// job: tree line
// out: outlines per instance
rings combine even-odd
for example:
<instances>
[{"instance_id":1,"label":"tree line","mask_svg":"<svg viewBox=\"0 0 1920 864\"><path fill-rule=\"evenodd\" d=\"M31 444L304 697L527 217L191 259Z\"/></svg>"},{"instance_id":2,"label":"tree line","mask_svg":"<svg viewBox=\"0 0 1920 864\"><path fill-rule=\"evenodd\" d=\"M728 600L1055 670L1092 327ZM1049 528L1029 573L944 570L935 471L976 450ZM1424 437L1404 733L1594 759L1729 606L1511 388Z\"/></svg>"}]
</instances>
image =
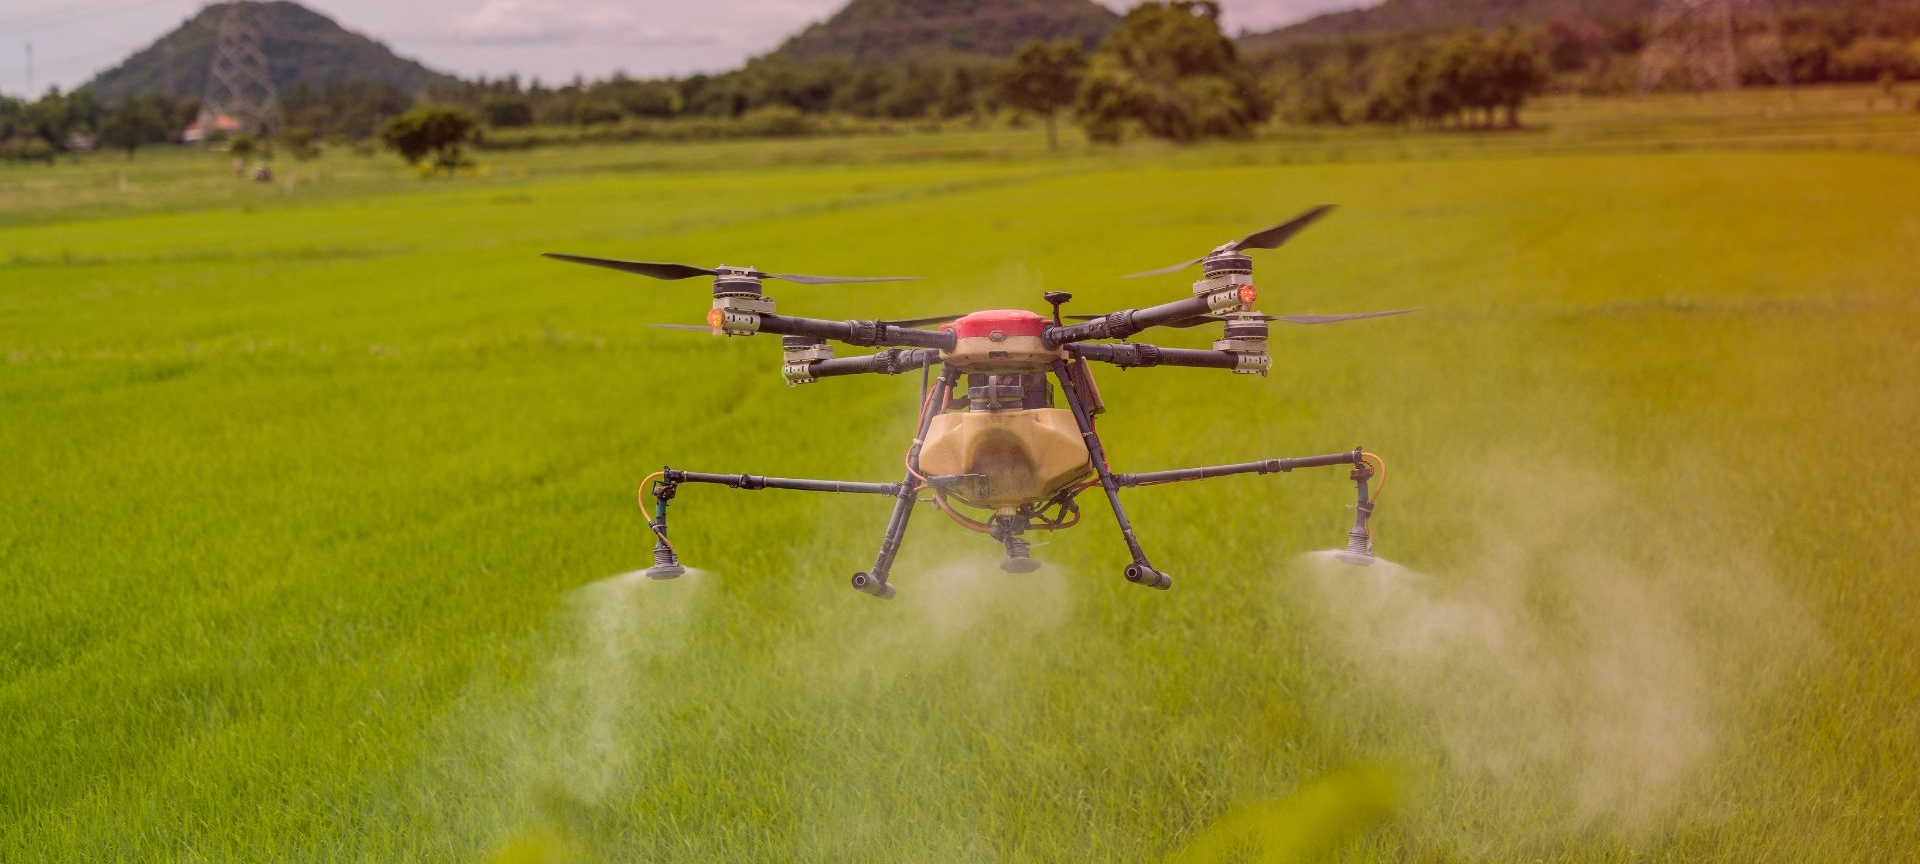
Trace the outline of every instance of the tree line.
<instances>
[{"instance_id":1,"label":"tree line","mask_svg":"<svg viewBox=\"0 0 1920 864\"><path fill-rule=\"evenodd\" d=\"M966 56L918 56L885 66L770 54L722 74L646 79L621 76L551 85L514 76L437 84L418 94L376 81L297 86L282 96L272 138L368 146L411 110L427 104L458 110L472 119L466 137L499 146L675 130L697 136L803 134L859 121L986 120L1003 115L1039 118L1057 143L1056 117L1071 112L1092 141L1116 141L1132 133L1176 140L1244 136L1271 117L1311 124L1375 123L1478 128L1519 125L1526 100L1539 92L1624 93L1639 87L1639 58L1651 39L1649 20L1559 21L1492 32L1406 33L1283 42L1248 55L1218 27L1219 5L1208 0L1141 3L1090 53L1075 41L1030 43L1008 61ZM1749 83L1771 83L1781 65L1796 83L1920 79L1920 6L1850 1L1783 12L1776 30L1760 19L1736 22L1750 50L1740 72ZM103 104L85 87L66 94L54 89L33 101L0 97L0 159L49 160L61 152L100 148L126 151L173 139L199 114L199 101L150 94Z\"/></svg>"},{"instance_id":2,"label":"tree line","mask_svg":"<svg viewBox=\"0 0 1920 864\"><path fill-rule=\"evenodd\" d=\"M1702 81L1696 70L1677 64L1661 80L1642 82L1642 59L1654 37L1654 22L1644 19L1557 20L1536 26L1507 28L1498 32L1400 33L1304 40L1266 47L1248 61L1277 96L1282 117L1309 123L1397 123L1493 125L1492 110L1502 108L1510 125L1522 89L1602 96L1634 94L1649 82L1657 90L1689 89ZM1920 4L1897 4L1858 0L1837 0L1829 5L1805 6L1781 12L1777 18L1741 17L1732 22L1738 39L1737 74L1745 85L1891 82L1920 79ZM1699 37L1709 46L1717 33L1679 33Z\"/></svg>"}]
</instances>

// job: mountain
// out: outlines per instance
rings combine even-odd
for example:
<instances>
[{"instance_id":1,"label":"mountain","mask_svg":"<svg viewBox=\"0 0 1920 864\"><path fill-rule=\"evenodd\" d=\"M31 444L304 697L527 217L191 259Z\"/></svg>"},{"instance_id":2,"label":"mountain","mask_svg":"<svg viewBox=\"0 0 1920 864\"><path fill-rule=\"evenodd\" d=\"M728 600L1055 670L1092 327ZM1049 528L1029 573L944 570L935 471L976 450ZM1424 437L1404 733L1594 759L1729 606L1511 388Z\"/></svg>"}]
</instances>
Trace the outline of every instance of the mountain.
<instances>
[{"instance_id":1,"label":"mountain","mask_svg":"<svg viewBox=\"0 0 1920 864\"><path fill-rule=\"evenodd\" d=\"M375 81L389 83L411 92L432 84L453 82L449 76L397 55L380 42L341 27L328 17L292 2L258 3L263 52L267 55L269 76L283 96L302 81L313 87L352 81ZM161 92L177 97L203 95L220 25L230 3L211 4L165 35L90 81L101 98L110 101L128 93Z\"/></svg>"},{"instance_id":2,"label":"mountain","mask_svg":"<svg viewBox=\"0 0 1920 864\"><path fill-rule=\"evenodd\" d=\"M889 63L905 57L934 54L1012 57L1029 39L1076 40L1089 50L1118 25L1120 15L1090 0L853 0L823 23L814 24L787 40L774 54L801 61L837 58L864 64Z\"/></svg>"},{"instance_id":3,"label":"mountain","mask_svg":"<svg viewBox=\"0 0 1920 864\"><path fill-rule=\"evenodd\" d=\"M1318 39L1400 31L1441 30L1469 27L1489 30L1510 23L1535 24L1558 20L1619 20L1651 18L1660 0L1386 0L1370 7L1322 14L1277 30L1241 38L1242 45L1303 39Z\"/></svg>"}]
</instances>

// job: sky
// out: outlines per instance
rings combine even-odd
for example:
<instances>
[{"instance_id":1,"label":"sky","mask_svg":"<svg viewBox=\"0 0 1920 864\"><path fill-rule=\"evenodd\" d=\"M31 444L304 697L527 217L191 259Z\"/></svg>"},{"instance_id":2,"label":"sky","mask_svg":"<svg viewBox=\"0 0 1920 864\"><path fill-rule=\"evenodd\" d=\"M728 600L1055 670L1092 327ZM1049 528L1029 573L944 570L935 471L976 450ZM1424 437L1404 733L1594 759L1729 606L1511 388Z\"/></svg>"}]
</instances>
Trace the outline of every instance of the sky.
<instances>
[{"instance_id":1,"label":"sky","mask_svg":"<svg viewBox=\"0 0 1920 864\"><path fill-rule=\"evenodd\" d=\"M778 46L787 36L836 12L847 0L399 0L300 0L303 4L430 67L465 77L518 75L555 84L581 75L594 80L620 70L638 78L725 71ZM0 94L36 97L52 85L69 90L149 44L208 4L205 0L0 0ZM1228 33L1265 30L1325 11L1368 4L1366 0L1222 0L1223 23ZM1098 0L1122 12L1130 0Z\"/></svg>"}]
</instances>

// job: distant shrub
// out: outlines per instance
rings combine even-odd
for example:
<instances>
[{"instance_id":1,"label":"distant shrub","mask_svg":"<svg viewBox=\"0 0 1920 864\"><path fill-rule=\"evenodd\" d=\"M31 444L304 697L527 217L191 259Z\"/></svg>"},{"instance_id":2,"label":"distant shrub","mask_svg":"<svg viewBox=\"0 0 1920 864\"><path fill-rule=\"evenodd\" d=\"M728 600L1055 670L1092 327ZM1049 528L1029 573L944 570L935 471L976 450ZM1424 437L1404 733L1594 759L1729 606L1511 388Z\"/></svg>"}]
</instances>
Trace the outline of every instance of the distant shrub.
<instances>
[{"instance_id":1,"label":"distant shrub","mask_svg":"<svg viewBox=\"0 0 1920 864\"><path fill-rule=\"evenodd\" d=\"M813 121L797 109L787 105L771 105L751 110L742 115L738 121L750 137L797 137L811 134L814 130Z\"/></svg>"},{"instance_id":2,"label":"distant shrub","mask_svg":"<svg viewBox=\"0 0 1920 864\"><path fill-rule=\"evenodd\" d=\"M431 167L453 176L461 168L471 164L464 154L464 147L476 137L479 119L459 107L430 105L419 108L388 122L381 130L381 139L413 166L429 161Z\"/></svg>"},{"instance_id":3,"label":"distant shrub","mask_svg":"<svg viewBox=\"0 0 1920 864\"><path fill-rule=\"evenodd\" d=\"M497 95L486 98L481 107L481 117L487 125L496 128L520 128L530 126L534 123L534 116L531 102L524 96L514 95Z\"/></svg>"},{"instance_id":4,"label":"distant shrub","mask_svg":"<svg viewBox=\"0 0 1920 864\"><path fill-rule=\"evenodd\" d=\"M306 127L297 126L286 129L280 136L280 140L294 159L301 161L308 161L320 155L320 148L312 131Z\"/></svg>"},{"instance_id":5,"label":"distant shrub","mask_svg":"<svg viewBox=\"0 0 1920 864\"><path fill-rule=\"evenodd\" d=\"M1083 131L1090 142L1098 144L1118 144L1122 139L1124 130L1122 122L1117 117L1105 116L1095 116L1084 119Z\"/></svg>"},{"instance_id":6,"label":"distant shrub","mask_svg":"<svg viewBox=\"0 0 1920 864\"><path fill-rule=\"evenodd\" d=\"M739 117L628 118L619 123L593 126L543 125L523 129L495 130L474 145L483 150L520 150L546 146L643 141L667 141L671 142L851 135L898 134L914 130L915 122L857 118L840 115L807 115L787 106L771 106L748 111Z\"/></svg>"},{"instance_id":7,"label":"distant shrub","mask_svg":"<svg viewBox=\"0 0 1920 864\"><path fill-rule=\"evenodd\" d=\"M624 116L618 106L607 102L586 101L579 104L575 109L574 122L584 126L602 125L616 123L622 120Z\"/></svg>"},{"instance_id":8,"label":"distant shrub","mask_svg":"<svg viewBox=\"0 0 1920 864\"><path fill-rule=\"evenodd\" d=\"M0 144L0 160L12 162L39 162L50 165L54 162L57 151L47 142L39 137L29 136L11 138Z\"/></svg>"}]
</instances>

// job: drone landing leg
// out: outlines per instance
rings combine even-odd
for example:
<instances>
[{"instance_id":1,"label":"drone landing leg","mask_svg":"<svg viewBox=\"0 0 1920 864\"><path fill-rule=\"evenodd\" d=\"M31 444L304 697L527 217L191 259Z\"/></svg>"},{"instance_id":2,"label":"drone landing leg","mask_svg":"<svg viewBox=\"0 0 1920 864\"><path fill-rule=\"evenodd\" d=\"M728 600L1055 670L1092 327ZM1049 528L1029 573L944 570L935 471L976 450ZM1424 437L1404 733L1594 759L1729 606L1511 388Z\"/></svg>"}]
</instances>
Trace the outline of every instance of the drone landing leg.
<instances>
[{"instance_id":1,"label":"drone landing leg","mask_svg":"<svg viewBox=\"0 0 1920 864\"><path fill-rule=\"evenodd\" d=\"M894 508L873 567L870 571L856 573L852 579L853 588L881 599L892 599L896 590L887 582L891 567L903 542L905 531L923 479L918 474L918 456L933 419L947 399L957 375L951 367L946 367L929 395L931 401L925 403L916 436L907 456L908 472L899 487Z\"/></svg>"},{"instance_id":2,"label":"drone landing leg","mask_svg":"<svg viewBox=\"0 0 1920 864\"><path fill-rule=\"evenodd\" d=\"M1103 446L1094 428L1082 396L1075 388L1067 364L1063 361L1053 364L1053 374L1060 382L1064 396L1087 445L1091 461L1109 501L1133 561L1123 569L1123 576L1132 583L1162 590L1170 588L1171 580L1168 575L1156 570L1151 566L1137 540L1132 526L1119 499L1118 492L1120 485L1108 466Z\"/></svg>"}]
</instances>

